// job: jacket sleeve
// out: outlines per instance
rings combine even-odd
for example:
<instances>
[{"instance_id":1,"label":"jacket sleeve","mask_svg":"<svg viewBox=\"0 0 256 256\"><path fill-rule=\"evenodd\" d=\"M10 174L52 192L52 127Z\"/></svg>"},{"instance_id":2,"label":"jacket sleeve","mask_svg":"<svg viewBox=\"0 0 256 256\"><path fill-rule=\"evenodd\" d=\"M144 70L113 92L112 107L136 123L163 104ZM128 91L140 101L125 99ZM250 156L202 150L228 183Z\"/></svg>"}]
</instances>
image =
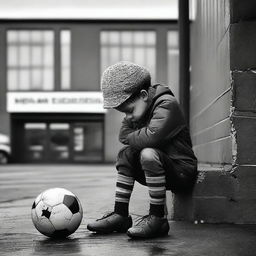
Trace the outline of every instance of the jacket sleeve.
<instances>
[{"instance_id":1,"label":"jacket sleeve","mask_svg":"<svg viewBox=\"0 0 256 256\"><path fill-rule=\"evenodd\" d=\"M128 134L129 134L135 131L135 129L134 129L132 124L128 122L128 121L125 117L122 122L122 123L119 134L119 141L124 144L128 144L128 142L127 138Z\"/></svg>"},{"instance_id":2,"label":"jacket sleeve","mask_svg":"<svg viewBox=\"0 0 256 256\"><path fill-rule=\"evenodd\" d=\"M166 140L173 137L183 128L185 124L184 119L179 106L176 100L164 100L159 102L155 108L152 117L149 122L147 126L132 132L128 134L127 139L129 145L136 148L140 150L147 147L155 147L157 148L165 144Z\"/></svg>"}]
</instances>

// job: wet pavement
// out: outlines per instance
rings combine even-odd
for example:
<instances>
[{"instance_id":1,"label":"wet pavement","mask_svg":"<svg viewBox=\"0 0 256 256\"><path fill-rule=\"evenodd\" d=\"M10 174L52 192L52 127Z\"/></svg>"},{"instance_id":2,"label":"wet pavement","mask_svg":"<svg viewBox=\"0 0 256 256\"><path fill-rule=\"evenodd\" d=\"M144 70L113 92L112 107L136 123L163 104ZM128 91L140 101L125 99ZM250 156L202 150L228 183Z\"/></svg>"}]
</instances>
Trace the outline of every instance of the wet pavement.
<instances>
[{"instance_id":1,"label":"wet pavement","mask_svg":"<svg viewBox=\"0 0 256 256\"><path fill-rule=\"evenodd\" d=\"M125 234L98 235L89 232L86 228L87 223L113 208L113 203L115 183L115 167L111 165L8 165L0 167L0 256L11 255L21 256L38 255L89 255L101 255L116 256L137 255L141 256L160 255L191 256L225 256L256 256L256 225L198 224L183 222L176 222L170 221L170 231L168 236L161 238L145 240L132 240ZM50 239L40 234L33 226L30 215L32 203L37 195L43 191L53 187L63 187L71 191L78 196L83 206L84 216L81 224L77 231L66 239L58 240ZM133 218L147 214L148 204L147 189L137 184L131 200L130 212Z\"/></svg>"}]
</instances>

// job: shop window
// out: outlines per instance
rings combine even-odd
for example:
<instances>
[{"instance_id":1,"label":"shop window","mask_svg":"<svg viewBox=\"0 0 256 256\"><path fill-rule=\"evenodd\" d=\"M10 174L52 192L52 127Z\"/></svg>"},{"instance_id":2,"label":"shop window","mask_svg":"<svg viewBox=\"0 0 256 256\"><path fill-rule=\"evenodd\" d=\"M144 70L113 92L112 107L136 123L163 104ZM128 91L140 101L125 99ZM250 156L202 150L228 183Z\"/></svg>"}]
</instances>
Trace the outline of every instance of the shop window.
<instances>
[{"instance_id":1,"label":"shop window","mask_svg":"<svg viewBox=\"0 0 256 256\"><path fill-rule=\"evenodd\" d=\"M170 87L177 99L179 99L179 52L178 35L178 31L168 31L168 83L170 86Z\"/></svg>"},{"instance_id":2,"label":"shop window","mask_svg":"<svg viewBox=\"0 0 256 256\"><path fill-rule=\"evenodd\" d=\"M119 61L130 61L136 63L145 67L150 71L152 77L152 81L155 82L156 70L156 35L155 31L102 31L100 36L101 48L101 73L109 66Z\"/></svg>"},{"instance_id":3,"label":"shop window","mask_svg":"<svg viewBox=\"0 0 256 256\"><path fill-rule=\"evenodd\" d=\"M54 86L54 32L50 30L9 30L7 33L7 84L8 90L53 90Z\"/></svg>"},{"instance_id":4,"label":"shop window","mask_svg":"<svg viewBox=\"0 0 256 256\"><path fill-rule=\"evenodd\" d=\"M71 51L71 34L70 30L62 30L61 33L60 41L61 43L61 89L64 90L69 90L70 88L70 71L71 63L70 65Z\"/></svg>"}]
</instances>

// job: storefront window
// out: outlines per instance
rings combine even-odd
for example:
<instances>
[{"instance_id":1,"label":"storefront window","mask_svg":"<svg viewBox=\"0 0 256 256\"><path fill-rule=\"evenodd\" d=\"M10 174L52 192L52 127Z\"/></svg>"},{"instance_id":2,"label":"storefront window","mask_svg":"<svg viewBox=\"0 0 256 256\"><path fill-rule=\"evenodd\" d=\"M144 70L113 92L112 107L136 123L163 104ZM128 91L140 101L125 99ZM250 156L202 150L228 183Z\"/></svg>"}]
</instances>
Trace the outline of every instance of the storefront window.
<instances>
[{"instance_id":1,"label":"storefront window","mask_svg":"<svg viewBox=\"0 0 256 256\"><path fill-rule=\"evenodd\" d=\"M7 84L8 90L53 90L54 86L54 32L49 30L9 30L7 33Z\"/></svg>"},{"instance_id":2,"label":"storefront window","mask_svg":"<svg viewBox=\"0 0 256 256\"><path fill-rule=\"evenodd\" d=\"M150 71L152 77L152 81L155 82L156 72L156 35L155 31L102 31L100 36L101 48L101 73L109 66L119 61L130 61L136 63L145 67Z\"/></svg>"},{"instance_id":3,"label":"storefront window","mask_svg":"<svg viewBox=\"0 0 256 256\"><path fill-rule=\"evenodd\" d=\"M178 31L169 31L168 34L168 85L169 83L171 89L178 100L179 100L179 54L178 35Z\"/></svg>"}]
</instances>

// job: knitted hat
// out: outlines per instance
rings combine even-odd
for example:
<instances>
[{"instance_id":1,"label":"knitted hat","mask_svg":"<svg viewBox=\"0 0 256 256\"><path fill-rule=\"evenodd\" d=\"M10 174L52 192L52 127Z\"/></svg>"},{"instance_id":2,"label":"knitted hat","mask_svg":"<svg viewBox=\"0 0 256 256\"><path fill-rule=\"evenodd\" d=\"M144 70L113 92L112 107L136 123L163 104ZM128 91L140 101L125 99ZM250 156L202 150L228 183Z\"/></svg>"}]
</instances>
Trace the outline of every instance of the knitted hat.
<instances>
[{"instance_id":1,"label":"knitted hat","mask_svg":"<svg viewBox=\"0 0 256 256\"><path fill-rule=\"evenodd\" d=\"M125 61L122 61L108 67L103 73L101 83L101 88L103 93L104 103L104 108L113 108L117 107L127 100L133 93L137 92L140 87L146 82L150 82L151 77L149 71L143 67L133 63Z\"/></svg>"}]
</instances>

